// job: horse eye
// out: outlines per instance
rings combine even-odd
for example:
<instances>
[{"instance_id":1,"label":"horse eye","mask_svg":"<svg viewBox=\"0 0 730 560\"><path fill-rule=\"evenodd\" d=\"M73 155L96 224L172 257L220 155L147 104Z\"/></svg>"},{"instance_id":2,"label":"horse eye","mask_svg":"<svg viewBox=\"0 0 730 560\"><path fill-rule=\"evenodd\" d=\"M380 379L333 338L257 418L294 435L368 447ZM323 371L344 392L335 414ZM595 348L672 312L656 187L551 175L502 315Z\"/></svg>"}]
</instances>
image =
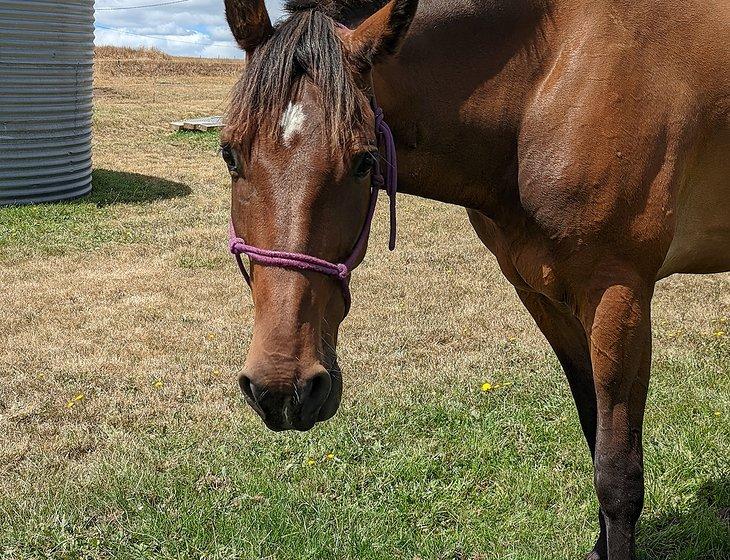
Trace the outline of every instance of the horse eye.
<instances>
[{"instance_id":1,"label":"horse eye","mask_svg":"<svg viewBox=\"0 0 730 560\"><path fill-rule=\"evenodd\" d=\"M364 152L357 157L356 164L354 168L354 175L359 178L363 178L369 174L373 168L377 160L376 161L377 154L370 152Z\"/></svg>"},{"instance_id":2,"label":"horse eye","mask_svg":"<svg viewBox=\"0 0 730 560\"><path fill-rule=\"evenodd\" d=\"M233 173L237 171L237 163L234 155L230 146L226 145L220 148L221 155L225 162L228 168L229 172Z\"/></svg>"}]
</instances>

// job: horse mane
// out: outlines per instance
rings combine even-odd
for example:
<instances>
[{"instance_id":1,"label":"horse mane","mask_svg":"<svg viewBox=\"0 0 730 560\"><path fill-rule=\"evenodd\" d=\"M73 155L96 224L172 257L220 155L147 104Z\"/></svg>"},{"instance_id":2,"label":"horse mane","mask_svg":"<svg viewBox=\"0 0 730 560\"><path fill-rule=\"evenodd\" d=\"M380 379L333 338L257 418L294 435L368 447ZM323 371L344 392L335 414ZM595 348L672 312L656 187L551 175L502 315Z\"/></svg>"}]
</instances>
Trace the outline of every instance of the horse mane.
<instances>
[{"instance_id":1,"label":"horse mane","mask_svg":"<svg viewBox=\"0 0 730 560\"><path fill-rule=\"evenodd\" d=\"M303 10L315 10L323 13L338 22L348 26L355 26L386 4L389 0L287 0L284 5L285 12L292 13Z\"/></svg>"},{"instance_id":2,"label":"horse mane","mask_svg":"<svg viewBox=\"0 0 730 560\"><path fill-rule=\"evenodd\" d=\"M285 6L287 16L276 24L270 38L256 49L248 61L242 76L234 90L228 110L227 121L234 143L243 144L255 134L264 134L278 140L281 134L279 123L286 108L304 78L310 79L320 91L325 111L325 133L333 146L344 146L350 141L352 132L362 120L363 94L354 82L342 46L335 29L337 23L352 23L363 19L385 4L385 0L289 0Z\"/></svg>"}]
</instances>

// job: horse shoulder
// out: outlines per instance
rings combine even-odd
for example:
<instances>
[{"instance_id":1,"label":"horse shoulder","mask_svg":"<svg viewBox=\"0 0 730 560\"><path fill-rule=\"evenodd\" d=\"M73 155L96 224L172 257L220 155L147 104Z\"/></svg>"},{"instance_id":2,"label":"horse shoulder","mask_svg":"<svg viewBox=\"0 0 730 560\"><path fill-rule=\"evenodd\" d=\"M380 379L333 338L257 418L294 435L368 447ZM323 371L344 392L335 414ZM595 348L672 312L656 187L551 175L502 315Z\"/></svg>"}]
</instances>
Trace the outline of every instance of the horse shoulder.
<instances>
[{"instance_id":1,"label":"horse shoulder","mask_svg":"<svg viewBox=\"0 0 730 560\"><path fill-rule=\"evenodd\" d=\"M597 256L604 252L639 260L643 268L658 270L671 243L678 193L681 189L688 160L692 156L693 144L698 135L697 91L665 78L639 77L622 62L620 56L602 58L598 65L587 62L575 63L575 53L565 53L566 60L557 64L564 66L539 87L525 111L518 144L520 200L525 211L552 240L575 240L576 246L589 247L590 254Z\"/></svg>"},{"instance_id":2,"label":"horse shoulder","mask_svg":"<svg viewBox=\"0 0 730 560\"><path fill-rule=\"evenodd\" d=\"M694 271L728 269L730 254L717 248L722 238L727 248L730 235L727 219L730 166L719 154L728 149L728 57L716 57L718 50L728 53L727 43L714 38L706 53L714 68L715 80L707 73L708 62L697 64L697 48L678 49L674 37L654 24L596 17L573 33L561 45L525 107L518 144L520 197L525 210L552 239L574 239L596 256L605 253L632 261L660 277L666 258L670 258L668 273L686 269L690 252L700 256ZM698 16L694 32L712 23Z\"/></svg>"}]
</instances>

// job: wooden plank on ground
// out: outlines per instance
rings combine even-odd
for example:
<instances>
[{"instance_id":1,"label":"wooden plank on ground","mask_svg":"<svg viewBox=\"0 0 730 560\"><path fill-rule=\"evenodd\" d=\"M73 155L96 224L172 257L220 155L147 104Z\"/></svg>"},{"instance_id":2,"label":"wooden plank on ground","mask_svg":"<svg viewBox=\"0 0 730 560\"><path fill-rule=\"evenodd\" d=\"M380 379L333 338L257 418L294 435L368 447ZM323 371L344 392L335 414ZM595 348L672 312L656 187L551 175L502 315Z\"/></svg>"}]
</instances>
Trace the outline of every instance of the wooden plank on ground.
<instances>
[{"instance_id":1,"label":"wooden plank on ground","mask_svg":"<svg viewBox=\"0 0 730 560\"><path fill-rule=\"evenodd\" d=\"M197 131L206 132L210 130L218 130L222 129L224 125L222 116L212 116L193 119L188 119L170 123L174 131Z\"/></svg>"}]
</instances>

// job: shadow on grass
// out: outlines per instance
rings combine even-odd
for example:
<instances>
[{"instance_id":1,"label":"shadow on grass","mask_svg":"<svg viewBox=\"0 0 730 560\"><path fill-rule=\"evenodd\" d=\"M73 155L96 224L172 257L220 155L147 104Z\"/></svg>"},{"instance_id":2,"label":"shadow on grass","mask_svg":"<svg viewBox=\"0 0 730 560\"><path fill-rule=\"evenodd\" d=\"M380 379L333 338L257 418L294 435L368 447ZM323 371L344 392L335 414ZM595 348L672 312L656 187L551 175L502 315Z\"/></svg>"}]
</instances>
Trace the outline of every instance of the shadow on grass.
<instances>
[{"instance_id":1,"label":"shadow on grass","mask_svg":"<svg viewBox=\"0 0 730 560\"><path fill-rule=\"evenodd\" d=\"M86 204L91 203L101 207L117 204L140 204L153 202L159 200L188 196L192 191L187 185L152 176L101 169L93 170L92 191L87 195L72 201L79 204Z\"/></svg>"},{"instance_id":2,"label":"shadow on grass","mask_svg":"<svg viewBox=\"0 0 730 560\"><path fill-rule=\"evenodd\" d=\"M690 504L678 510L670 511L656 517L642 518L637 535L639 553L638 560L721 560L730 558L730 477L716 480L709 480L701 486Z\"/></svg>"},{"instance_id":3,"label":"shadow on grass","mask_svg":"<svg viewBox=\"0 0 730 560\"><path fill-rule=\"evenodd\" d=\"M154 202L188 196L192 191L187 185L159 178L138 174L98 169L93 171L93 188L90 194L71 200L51 203L0 208L0 259L40 252L46 256L62 254L70 250L85 250L109 242L137 242L145 233L144 228L132 227L123 219L128 208L138 208L134 212L149 213L145 206ZM112 221L115 215L123 220Z\"/></svg>"}]
</instances>

